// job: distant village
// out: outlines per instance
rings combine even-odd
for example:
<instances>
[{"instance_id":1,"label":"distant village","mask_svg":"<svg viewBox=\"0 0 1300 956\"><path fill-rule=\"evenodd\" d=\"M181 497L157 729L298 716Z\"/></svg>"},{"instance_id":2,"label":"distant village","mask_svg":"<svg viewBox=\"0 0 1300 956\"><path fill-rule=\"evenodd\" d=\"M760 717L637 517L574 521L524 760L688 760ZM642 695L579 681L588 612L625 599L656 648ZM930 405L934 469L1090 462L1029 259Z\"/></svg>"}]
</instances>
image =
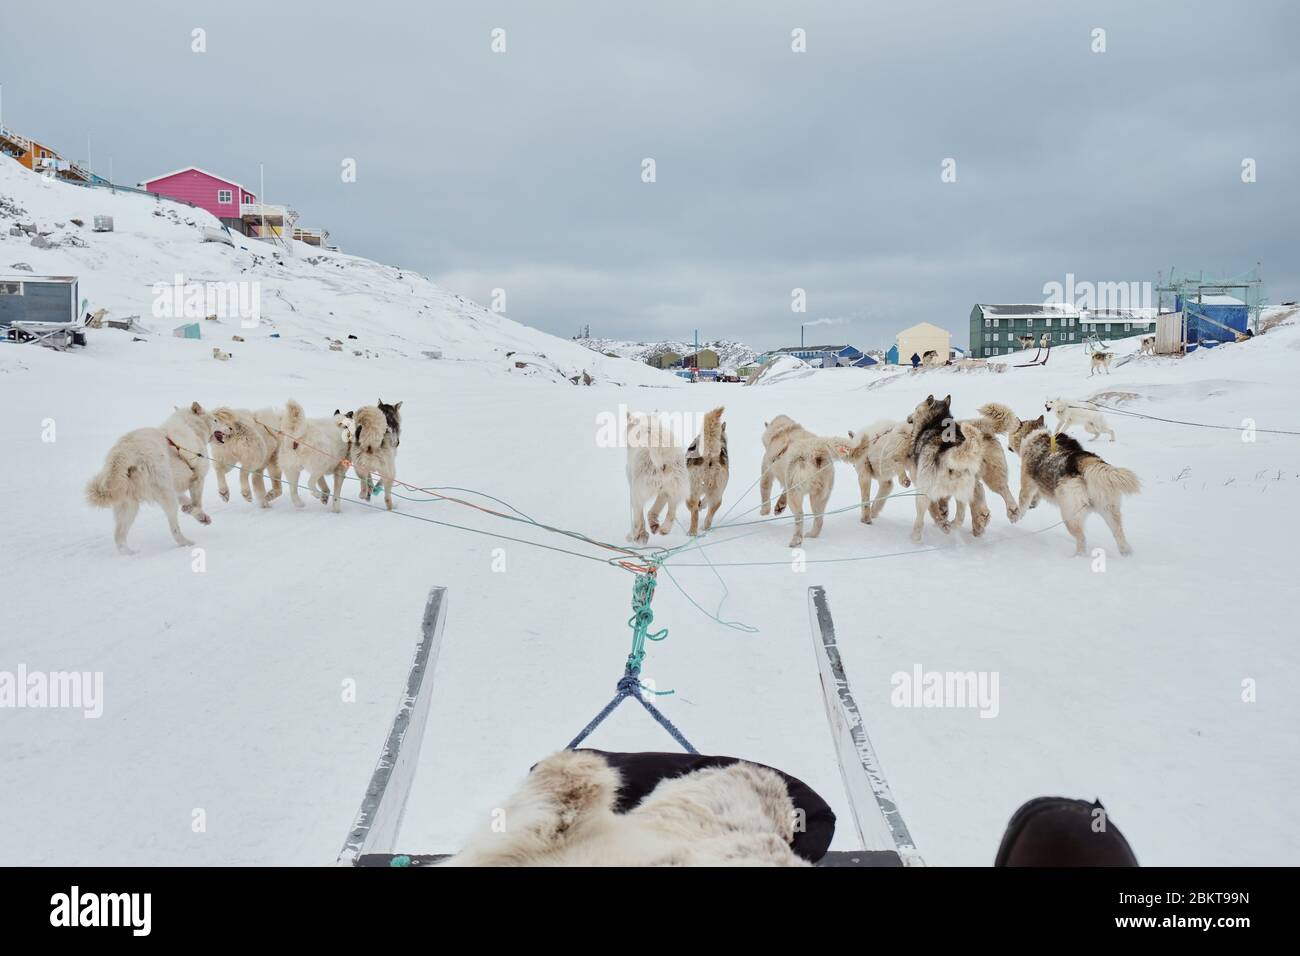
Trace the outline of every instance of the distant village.
<instances>
[{"instance_id":1,"label":"distant village","mask_svg":"<svg viewBox=\"0 0 1300 956\"><path fill-rule=\"evenodd\" d=\"M115 183L79 162L66 159L48 145L0 125L0 152L32 171L78 185L149 194L208 211L220 221L225 229L243 236L274 242L290 238L315 246L337 251L337 247L328 244L329 232L323 228L310 228L301 224L298 212L283 204L265 203L256 193L233 178L213 173L196 166L189 166L159 174L132 187Z\"/></svg>"}]
</instances>

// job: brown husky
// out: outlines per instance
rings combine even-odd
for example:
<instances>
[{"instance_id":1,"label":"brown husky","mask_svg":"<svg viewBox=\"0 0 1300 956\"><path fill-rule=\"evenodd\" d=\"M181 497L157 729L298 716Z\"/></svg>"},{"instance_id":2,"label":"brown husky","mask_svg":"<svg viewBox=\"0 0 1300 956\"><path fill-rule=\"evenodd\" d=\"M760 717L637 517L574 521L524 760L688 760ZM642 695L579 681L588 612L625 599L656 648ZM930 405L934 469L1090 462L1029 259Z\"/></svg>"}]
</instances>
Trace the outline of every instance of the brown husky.
<instances>
[{"instance_id":1,"label":"brown husky","mask_svg":"<svg viewBox=\"0 0 1300 956\"><path fill-rule=\"evenodd\" d=\"M702 507L708 507L702 530L708 531L722 500L729 478L729 466L726 431L726 423L720 421L725 407L718 407L705 415L701 433L689 447L686 454L686 463L691 488L685 503L691 514L690 535L698 534L699 513Z\"/></svg>"}]
</instances>

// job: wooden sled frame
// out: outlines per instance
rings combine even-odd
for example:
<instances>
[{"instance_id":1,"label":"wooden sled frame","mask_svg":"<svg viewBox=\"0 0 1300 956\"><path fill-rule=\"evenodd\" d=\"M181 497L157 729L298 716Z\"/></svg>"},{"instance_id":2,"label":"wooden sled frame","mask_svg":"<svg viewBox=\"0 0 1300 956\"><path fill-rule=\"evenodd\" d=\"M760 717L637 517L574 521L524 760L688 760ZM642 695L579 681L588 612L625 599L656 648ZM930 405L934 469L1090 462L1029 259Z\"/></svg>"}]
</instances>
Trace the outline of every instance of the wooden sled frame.
<instances>
[{"instance_id":1,"label":"wooden sled frame","mask_svg":"<svg viewBox=\"0 0 1300 956\"><path fill-rule=\"evenodd\" d=\"M829 851L816 865L820 868L923 866L872 748L842 665L824 588L815 585L808 591L812 638L817 659L823 700L853 823L863 850ZM431 587L424 611L421 633L399 707L351 829L337 860L340 865L366 867L433 865L448 858L448 854L403 854L396 851L397 839L414 776L430 708L436 666L445 625L446 588Z\"/></svg>"}]
</instances>

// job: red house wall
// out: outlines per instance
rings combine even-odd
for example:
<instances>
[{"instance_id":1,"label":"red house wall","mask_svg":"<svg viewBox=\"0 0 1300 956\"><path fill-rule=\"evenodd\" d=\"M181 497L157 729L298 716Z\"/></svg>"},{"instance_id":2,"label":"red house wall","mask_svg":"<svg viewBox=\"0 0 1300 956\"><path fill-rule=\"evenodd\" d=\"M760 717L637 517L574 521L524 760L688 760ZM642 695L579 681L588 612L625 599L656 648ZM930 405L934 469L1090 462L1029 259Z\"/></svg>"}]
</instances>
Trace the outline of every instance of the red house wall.
<instances>
[{"instance_id":1,"label":"red house wall","mask_svg":"<svg viewBox=\"0 0 1300 956\"><path fill-rule=\"evenodd\" d=\"M237 184L191 169L146 182L145 187L147 191L190 203L206 210L221 219L236 219L240 217L241 187ZM218 192L222 189L230 189L232 201L223 204L218 202ZM251 192L243 195L252 196Z\"/></svg>"}]
</instances>

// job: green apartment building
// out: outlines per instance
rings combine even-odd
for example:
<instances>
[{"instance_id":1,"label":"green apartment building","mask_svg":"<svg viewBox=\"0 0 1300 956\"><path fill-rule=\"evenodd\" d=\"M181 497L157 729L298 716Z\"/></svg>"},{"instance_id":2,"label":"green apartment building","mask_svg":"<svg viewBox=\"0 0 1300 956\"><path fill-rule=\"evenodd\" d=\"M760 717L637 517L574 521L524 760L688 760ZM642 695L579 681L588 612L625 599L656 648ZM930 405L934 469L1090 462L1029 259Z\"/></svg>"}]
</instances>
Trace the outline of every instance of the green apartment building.
<instances>
[{"instance_id":1,"label":"green apartment building","mask_svg":"<svg viewBox=\"0 0 1300 956\"><path fill-rule=\"evenodd\" d=\"M1023 337L1032 338L1032 348L1037 348L1045 334L1051 346L1080 344L1095 335L1104 342L1135 335L1154 334L1156 322L1156 309L1079 310L1070 304L975 304L970 314L970 358L990 358L1019 351L1026 347L1019 341Z\"/></svg>"}]
</instances>

